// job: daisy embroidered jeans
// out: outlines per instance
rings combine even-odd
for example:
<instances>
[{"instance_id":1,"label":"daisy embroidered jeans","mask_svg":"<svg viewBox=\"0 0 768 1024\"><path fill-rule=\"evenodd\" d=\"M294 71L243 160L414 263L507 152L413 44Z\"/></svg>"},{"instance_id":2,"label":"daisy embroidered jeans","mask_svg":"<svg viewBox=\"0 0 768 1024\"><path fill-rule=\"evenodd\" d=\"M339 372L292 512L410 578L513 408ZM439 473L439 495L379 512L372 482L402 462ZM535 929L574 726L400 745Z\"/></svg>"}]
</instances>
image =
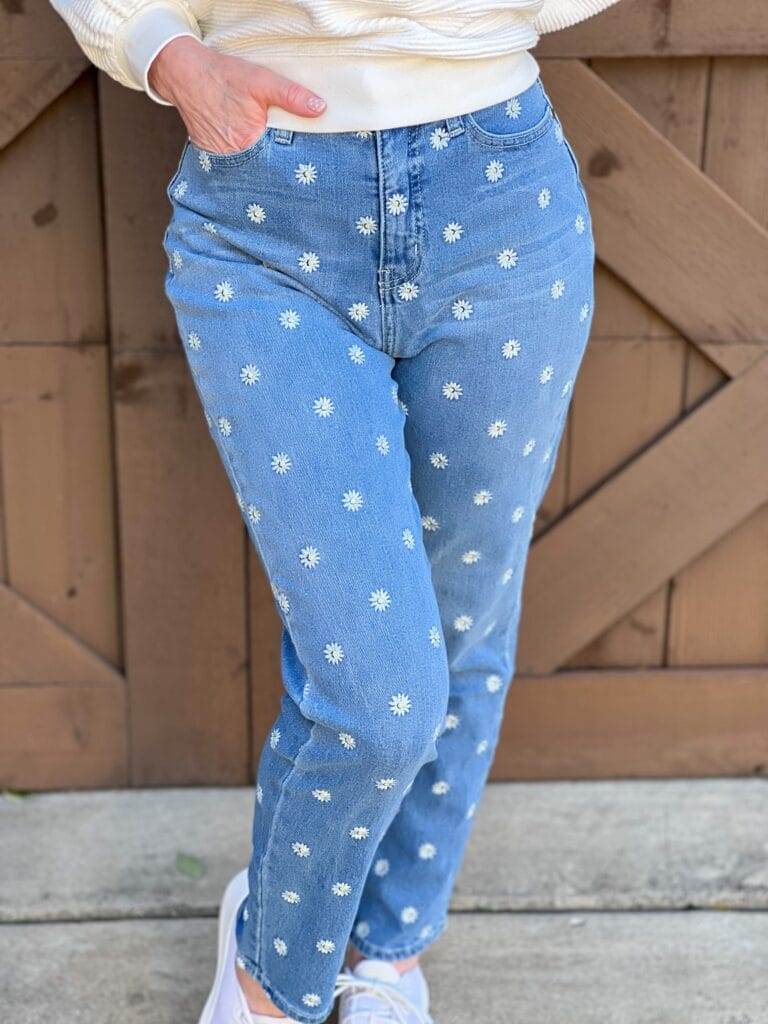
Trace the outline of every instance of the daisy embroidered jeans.
<instances>
[{"instance_id":1,"label":"daisy embroidered jeans","mask_svg":"<svg viewBox=\"0 0 768 1024\"><path fill-rule=\"evenodd\" d=\"M174 209L164 242L169 259L166 288L208 424L271 585L282 624L283 705L260 758L248 897L238 918L238 958L281 1010L306 1023L325 1020L349 939L364 955L393 960L417 954L444 929L450 894L496 745L506 693L513 674L524 570L536 512L549 481L592 319L594 246L589 212L576 161L540 79L517 97L446 120L373 132L311 133L270 128L244 152L216 156L187 143L168 191Z\"/></svg>"}]
</instances>

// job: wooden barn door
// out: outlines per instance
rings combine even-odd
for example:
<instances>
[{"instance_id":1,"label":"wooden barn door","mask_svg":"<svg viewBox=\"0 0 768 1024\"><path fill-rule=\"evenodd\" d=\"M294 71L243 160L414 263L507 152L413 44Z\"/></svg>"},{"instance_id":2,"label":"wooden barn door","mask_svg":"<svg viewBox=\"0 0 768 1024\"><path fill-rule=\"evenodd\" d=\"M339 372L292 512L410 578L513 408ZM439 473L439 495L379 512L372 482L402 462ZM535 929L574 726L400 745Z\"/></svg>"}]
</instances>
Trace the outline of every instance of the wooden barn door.
<instances>
[{"instance_id":1,"label":"wooden barn door","mask_svg":"<svg viewBox=\"0 0 768 1024\"><path fill-rule=\"evenodd\" d=\"M764 3L624 0L596 19L542 41L542 75L579 158L593 212L599 260L594 328L552 484L545 500L529 562L518 666L495 768L496 779L764 772L768 763L768 9ZM165 265L160 243L169 212L164 193L184 139L176 114L90 70L55 13L41 0L19 0L0 7L0 786L20 788L247 782L279 697L279 634L271 597L206 430L162 289Z\"/></svg>"}]
</instances>

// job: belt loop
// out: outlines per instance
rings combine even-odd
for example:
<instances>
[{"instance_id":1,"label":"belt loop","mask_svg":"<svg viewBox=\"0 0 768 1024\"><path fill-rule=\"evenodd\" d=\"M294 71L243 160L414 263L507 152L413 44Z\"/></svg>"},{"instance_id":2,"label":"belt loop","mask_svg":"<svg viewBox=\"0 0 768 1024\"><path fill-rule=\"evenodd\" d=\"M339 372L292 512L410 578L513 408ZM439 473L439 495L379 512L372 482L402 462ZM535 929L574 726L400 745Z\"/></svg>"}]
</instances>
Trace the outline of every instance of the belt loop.
<instances>
[{"instance_id":1,"label":"belt loop","mask_svg":"<svg viewBox=\"0 0 768 1024\"><path fill-rule=\"evenodd\" d=\"M464 122L461 115L455 115L445 119L445 125L450 137L453 137L460 134L465 130Z\"/></svg>"},{"instance_id":2,"label":"belt loop","mask_svg":"<svg viewBox=\"0 0 768 1024\"><path fill-rule=\"evenodd\" d=\"M273 133L273 141L283 144L291 144L293 140L294 131L289 129L274 128Z\"/></svg>"}]
</instances>

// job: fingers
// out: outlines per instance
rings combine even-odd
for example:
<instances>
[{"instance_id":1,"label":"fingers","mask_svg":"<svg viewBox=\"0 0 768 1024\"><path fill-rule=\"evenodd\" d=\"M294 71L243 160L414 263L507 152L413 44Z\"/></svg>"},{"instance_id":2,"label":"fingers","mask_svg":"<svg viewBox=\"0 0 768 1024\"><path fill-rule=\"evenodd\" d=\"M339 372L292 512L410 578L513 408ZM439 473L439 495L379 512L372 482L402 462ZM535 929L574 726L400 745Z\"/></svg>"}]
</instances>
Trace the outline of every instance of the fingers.
<instances>
[{"instance_id":1,"label":"fingers","mask_svg":"<svg viewBox=\"0 0 768 1024\"><path fill-rule=\"evenodd\" d=\"M316 117L325 111L326 104L324 99L312 91L294 81L262 67L257 73L259 81L254 87L254 92L262 103L269 106L276 106L303 117Z\"/></svg>"}]
</instances>

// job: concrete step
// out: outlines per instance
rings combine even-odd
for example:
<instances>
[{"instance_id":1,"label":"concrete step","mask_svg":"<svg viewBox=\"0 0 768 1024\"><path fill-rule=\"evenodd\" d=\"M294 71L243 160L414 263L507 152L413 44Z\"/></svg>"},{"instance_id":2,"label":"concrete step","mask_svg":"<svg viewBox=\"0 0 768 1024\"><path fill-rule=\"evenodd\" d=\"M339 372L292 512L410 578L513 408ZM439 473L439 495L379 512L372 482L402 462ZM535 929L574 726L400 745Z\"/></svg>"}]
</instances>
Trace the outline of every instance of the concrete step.
<instances>
[{"instance_id":1,"label":"concrete step","mask_svg":"<svg viewBox=\"0 0 768 1024\"><path fill-rule=\"evenodd\" d=\"M699 912L615 913L581 914L503 914L471 913L454 915L449 929L424 960L432 991L436 1024L475 1024L489 1020L501 1024L767 1024L768 998L764 982L768 939L768 914ZM0 926L0 1020L20 1024L195 1024L212 976L216 925L210 918L182 920L145 920Z\"/></svg>"},{"instance_id":2,"label":"concrete step","mask_svg":"<svg viewBox=\"0 0 768 1024\"><path fill-rule=\"evenodd\" d=\"M612 910L677 908L768 909L768 780L740 779L495 784L489 787L478 810L476 825L452 905L454 910ZM0 799L0 921L12 922L214 915L225 881L247 861L253 792L244 788L65 793Z\"/></svg>"}]
</instances>

